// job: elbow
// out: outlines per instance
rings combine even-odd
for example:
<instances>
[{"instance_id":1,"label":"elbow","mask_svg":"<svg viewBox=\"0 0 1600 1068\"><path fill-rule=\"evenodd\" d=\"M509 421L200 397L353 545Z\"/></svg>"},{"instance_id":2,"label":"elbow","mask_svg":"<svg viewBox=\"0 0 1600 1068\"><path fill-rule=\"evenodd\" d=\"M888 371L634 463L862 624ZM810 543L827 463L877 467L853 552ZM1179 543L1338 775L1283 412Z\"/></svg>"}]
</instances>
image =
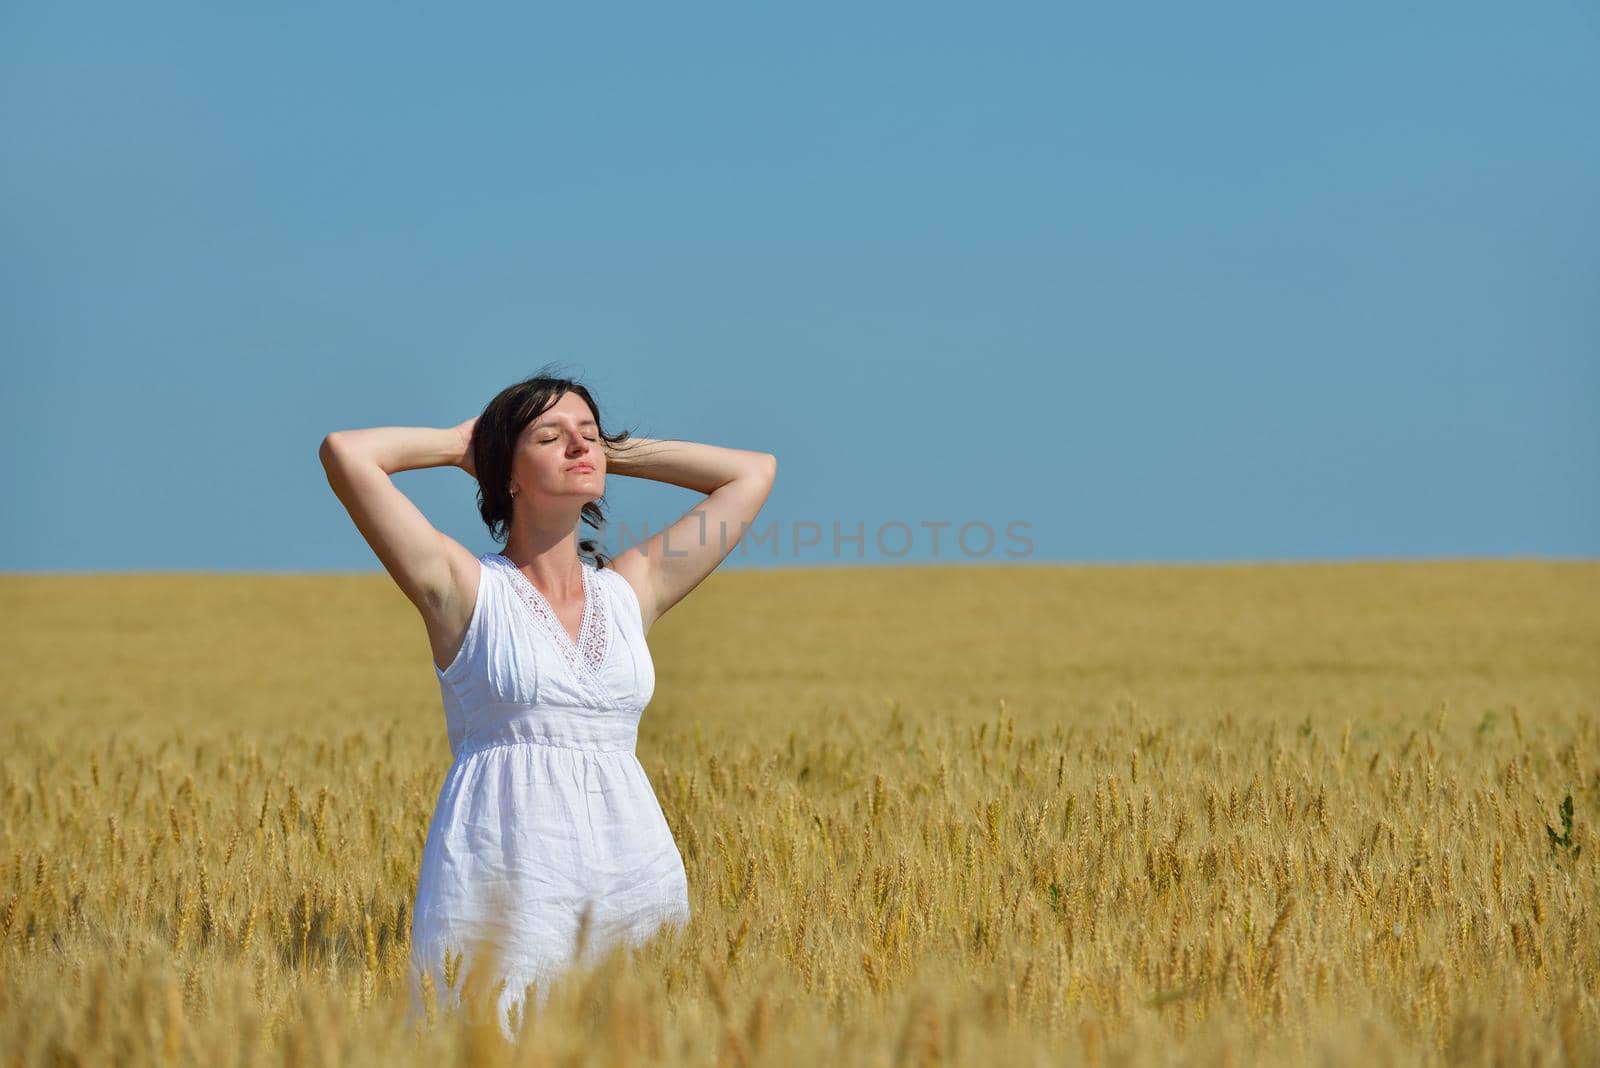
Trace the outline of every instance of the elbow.
<instances>
[{"instance_id":1,"label":"elbow","mask_svg":"<svg viewBox=\"0 0 1600 1068\"><path fill-rule=\"evenodd\" d=\"M325 466L335 458L337 447L338 431L326 435L322 440L319 449L319 458Z\"/></svg>"},{"instance_id":2,"label":"elbow","mask_svg":"<svg viewBox=\"0 0 1600 1068\"><path fill-rule=\"evenodd\" d=\"M776 456L770 453L762 453L759 458L761 472L769 483L775 481L778 463Z\"/></svg>"}]
</instances>

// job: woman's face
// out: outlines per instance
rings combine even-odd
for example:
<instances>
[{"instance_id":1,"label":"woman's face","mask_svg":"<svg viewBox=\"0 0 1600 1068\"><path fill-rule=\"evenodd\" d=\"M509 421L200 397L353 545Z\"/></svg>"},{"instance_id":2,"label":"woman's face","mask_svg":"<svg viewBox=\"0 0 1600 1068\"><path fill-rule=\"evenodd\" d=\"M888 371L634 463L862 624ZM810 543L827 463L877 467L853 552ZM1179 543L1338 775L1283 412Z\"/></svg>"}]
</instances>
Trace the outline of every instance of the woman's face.
<instances>
[{"instance_id":1,"label":"woman's face","mask_svg":"<svg viewBox=\"0 0 1600 1068\"><path fill-rule=\"evenodd\" d=\"M603 495L606 459L593 413L579 394L569 391L525 428L519 439L513 463L513 486L518 490L518 499L576 497L588 502Z\"/></svg>"}]
</instances>

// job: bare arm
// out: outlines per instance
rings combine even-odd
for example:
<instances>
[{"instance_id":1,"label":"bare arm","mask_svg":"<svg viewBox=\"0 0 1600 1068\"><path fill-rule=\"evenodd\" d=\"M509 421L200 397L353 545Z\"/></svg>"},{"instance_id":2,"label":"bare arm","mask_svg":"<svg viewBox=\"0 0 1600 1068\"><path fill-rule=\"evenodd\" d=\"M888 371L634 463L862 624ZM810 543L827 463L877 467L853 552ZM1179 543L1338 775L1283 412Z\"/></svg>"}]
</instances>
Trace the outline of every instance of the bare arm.
<instances>
[{"instance_id":1,"label":"bare arm","mask_svg":"<svg viewBox=\"0 0 1600 1068\"><path fill-rule=\"evenodd\" d=\"M771 454L685 441L633 438L619 447L607 447L608 473L651 479L707 494L702 501L665 530L618 555L612 565L639 593L646 629L708 576L738 543L769 495L776 477L777 459Z\"/></svg>"},{"instance_id":2,"label":"bare arm","mask_svg":"<svg viewBox=\"0 0 1600 1068\"><path fill-rule=\"evenodd\" d=\"M381 427L336 431L328 435L324 443L336 440L353 452L374 463L387 473L441 466L460 466L465 454L471 425L475 419L459 426L447 428L411 427Z\"/></svg>"},{"instance_id":3,"label":"bare arm","mask_svg":"<svg viewBox=\"0 0 1600 1068\"><path fill-rule=\"evenodd\" d=\"M323 439L319 452L330 485L394 581L428 619L431 633L437 616L465 601L469 615L476 596L477 557L458 542L438 531L390 479L391 473L428 467L468 465L467 445L473 420L452 428L385 427L337 431Z\"/></svg>"}]
</instances>

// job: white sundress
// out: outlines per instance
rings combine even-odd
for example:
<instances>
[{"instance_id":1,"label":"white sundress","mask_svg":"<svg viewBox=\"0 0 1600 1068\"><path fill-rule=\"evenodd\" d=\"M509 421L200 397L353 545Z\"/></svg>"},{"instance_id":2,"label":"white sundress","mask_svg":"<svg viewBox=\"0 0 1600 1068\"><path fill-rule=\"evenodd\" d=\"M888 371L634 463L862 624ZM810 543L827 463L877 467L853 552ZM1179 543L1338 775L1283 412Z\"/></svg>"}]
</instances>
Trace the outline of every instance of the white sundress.
<instances>
[{"instance_id":1,"label":"white sundress","mask_svg":"<svg viewBox=\"0 0 1600 1068\"><path fill-rule=\"evenodd\" d=\"M453 762L444 779L424 846L412 919L411 982L413 1020L422 1012L421 975L431 973L439 1007L458 1005L462 981L480 938L493 941L499 958L495 974L507 980L496 1007L504 1031L512 1004L522 1004L528 983L537 983L539 1004L550 983L575 962L581 916L589 909L584 964L620 942L639 944L668 924L682 927L690 918L684 863L635 748L639 720L654 691L655 676L636 593L617 572L582 561L586 603L576 644L538 589L504 555L480 555L480 582L476 603L461 649L439 678ZM446 954L464 956L452 991L445 981Z\"/></svg>"}]
</instances>

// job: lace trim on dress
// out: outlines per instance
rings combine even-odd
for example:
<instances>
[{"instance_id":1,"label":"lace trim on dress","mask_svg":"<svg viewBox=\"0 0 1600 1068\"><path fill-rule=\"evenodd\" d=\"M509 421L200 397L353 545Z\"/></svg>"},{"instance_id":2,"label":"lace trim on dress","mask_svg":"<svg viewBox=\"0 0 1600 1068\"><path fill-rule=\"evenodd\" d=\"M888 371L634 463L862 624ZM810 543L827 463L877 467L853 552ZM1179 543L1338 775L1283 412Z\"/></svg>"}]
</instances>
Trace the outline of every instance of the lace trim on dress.
<instances>
[{"instance_id":1,"label":"lace trim on dress","mask_svg":"<svg viewBox=\"0 0 1600 1068\"><path fill-rule=\"evenodd\" d=\"M517 588L521 600L532 612L537 621L550 634L568 667L593 688L597 695L608 696L597 674L609 649L609 619L602 594L588 564L582 564L582 577L584 588L584 609L580 624L578 641L574 642L545 597L517 566L502 555L493 554Z\"/></svg>"},{"instance_id":2,"label":"lace trim on dress","mask_svg":"<svg viewBox=\"0 0 1600 1068\"><path fill-rule=\"evenodd\" d=\"M582 566L585 591L585 610L579 633L579 649L582 657L596 672L604 662L609 644L608 616L602 590L595 588L597 580L592 569L586 564ZM568 637L563 628L563 637Z\"/></svg>"}]
</instances>

